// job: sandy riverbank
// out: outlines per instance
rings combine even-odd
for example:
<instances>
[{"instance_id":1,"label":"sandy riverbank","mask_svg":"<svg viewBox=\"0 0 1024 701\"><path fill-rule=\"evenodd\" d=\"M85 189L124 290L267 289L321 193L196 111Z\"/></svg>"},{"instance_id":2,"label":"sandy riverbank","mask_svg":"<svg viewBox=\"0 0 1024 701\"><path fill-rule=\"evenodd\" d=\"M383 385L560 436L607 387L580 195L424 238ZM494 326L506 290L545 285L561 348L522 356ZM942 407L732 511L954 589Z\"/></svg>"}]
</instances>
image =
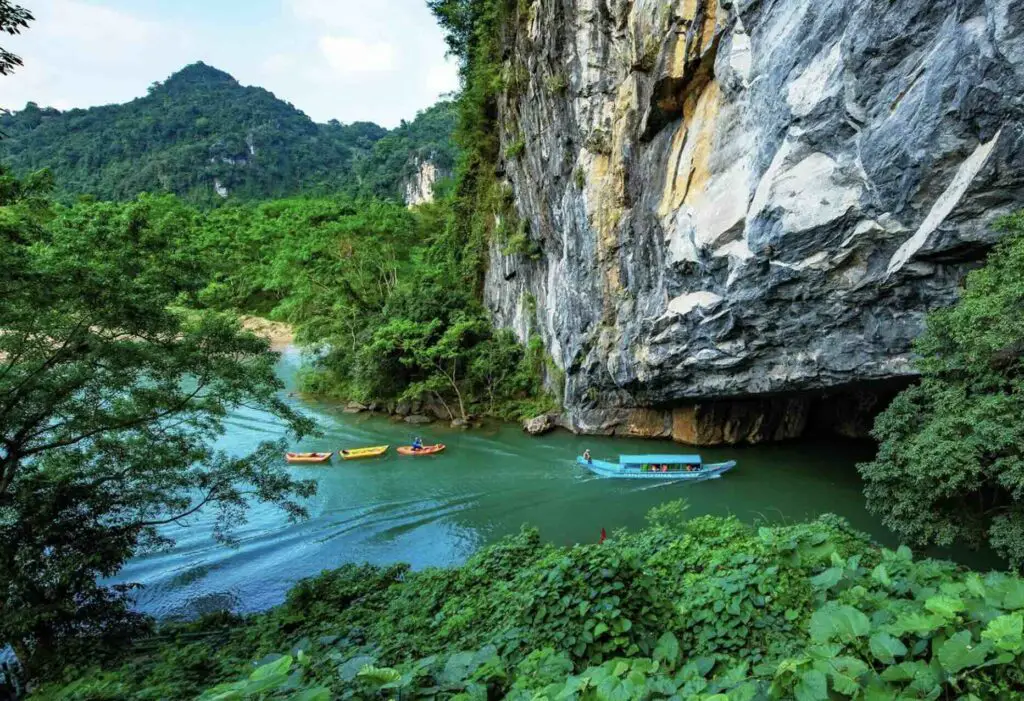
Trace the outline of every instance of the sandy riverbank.
<instances>
[{"instance_id":1,"label":"sandy riverbank","mask_svg":"<svg viewBox=\"0 0 1024 701\"><path fill-rule=\"evenodd\" d=\"M241 316L241 321L244 328L270 341L271 348L276 351L281 351L294 344L295 332L293 327L286 323L273 321L264 318L252 316Z\"/></svg>"}]
</instances>

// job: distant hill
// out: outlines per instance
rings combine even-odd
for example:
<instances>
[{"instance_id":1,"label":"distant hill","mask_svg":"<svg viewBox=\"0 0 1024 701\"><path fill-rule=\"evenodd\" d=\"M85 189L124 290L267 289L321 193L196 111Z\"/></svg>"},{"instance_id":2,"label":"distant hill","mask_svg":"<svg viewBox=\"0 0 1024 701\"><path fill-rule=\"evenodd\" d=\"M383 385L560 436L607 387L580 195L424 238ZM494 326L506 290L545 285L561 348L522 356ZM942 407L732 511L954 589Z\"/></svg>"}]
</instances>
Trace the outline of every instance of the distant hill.
<instances>
[{"instance_id":1,"label":"distant hill","mask_svg":"<svg viewBox=\"0 0 1024 701\"><path fill-rule=\"evenodd\" d=\"M262 199L308 193L346 192L351 194L401 198L424 160L432 161L441 172L450 171L456 158L451 136L455 119L453 103L441 102L391 132L371 122L317 124L302 112L262 88L242 86L229 74L198 62L151 86L148 95L124 104L62 111L29 103L24 110L0 117L0 161L20 174L48 167L53 172L61 199L90 195L100 199L128 200L141 192L172 192L194 202L213 202L224 198Z\"/></svg>"}]
</instances>

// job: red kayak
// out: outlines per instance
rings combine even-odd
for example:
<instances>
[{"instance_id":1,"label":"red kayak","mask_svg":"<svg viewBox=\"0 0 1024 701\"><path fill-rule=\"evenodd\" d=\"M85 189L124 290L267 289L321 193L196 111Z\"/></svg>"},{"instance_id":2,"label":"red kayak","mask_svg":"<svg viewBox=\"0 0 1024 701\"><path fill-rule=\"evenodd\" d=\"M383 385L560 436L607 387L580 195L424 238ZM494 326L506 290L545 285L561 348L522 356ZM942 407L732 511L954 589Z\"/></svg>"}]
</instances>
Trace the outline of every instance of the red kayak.
<instances>
[{"instance_id":1,"label":"red kayak","mask_svg":"<svg viewBox=\"0 0 1024 701\"><path fill-rule=\"evenodd\" d=\"M418 450L414 450L412 446L402 446L397 448L397 452L401 455L408 456L421 456L437 454L445 450L446 446L443 444L436 444L438 445L424 446Z\"/></svg>"}]
</instances>

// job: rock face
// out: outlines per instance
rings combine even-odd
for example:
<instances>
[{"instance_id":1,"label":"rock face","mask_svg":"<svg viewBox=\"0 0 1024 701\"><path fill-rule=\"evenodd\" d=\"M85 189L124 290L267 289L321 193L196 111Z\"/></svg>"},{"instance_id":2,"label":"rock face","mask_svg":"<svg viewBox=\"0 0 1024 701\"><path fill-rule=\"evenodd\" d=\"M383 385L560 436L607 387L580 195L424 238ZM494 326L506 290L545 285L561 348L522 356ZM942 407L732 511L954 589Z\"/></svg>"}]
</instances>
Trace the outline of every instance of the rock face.
<instances>
[{"instance_id":1,"label":"rock face","mask_svg":"<svg viewBox=\"0 0 1024 701\"><path fill-rule=\"evenodd\" d=\"M551 416L545 414L529 419L523 421L523 428L526 433L535 436L543 435L550 432L555 428L555 424Z\"/></svg>"},{"instance_id":2,"label":"rock face","mask_svg":"<svg viewBox=\"0 0 1024 701\"><path fill-rule=\"evenodd\" d=\"M415 162L415 166L417 170L416 175L409 179L405 186L405 202L408 207L413 207L419 205L434 202L434 186L437 181L449 175L441 172L433 161L429 159Z\"/></svg>"},{"instance_id":3,"label":"rock face","mask_svg":"<svg viewBox=\"0 0 1024 701\"><path fill-rule=\"evenodd\" d=\"M954 302L960 282L998 237L990 222L1024 203L1024 0L681 0L533 0L527 19L518 27L506 72L523 80L499 102L503 145L526 143L502 167L539 255L503 255L500 243L493 243L484 297L497 322L524 338L537 332L564 373L567 422L574 430L657 436L701 444L769 440L801 434L821 393L859 395L867 384L912 375L910 348L928 310ZM866 421L853 409L834 411L842 432L861 432Z\"/></svg>"}]
</instances>

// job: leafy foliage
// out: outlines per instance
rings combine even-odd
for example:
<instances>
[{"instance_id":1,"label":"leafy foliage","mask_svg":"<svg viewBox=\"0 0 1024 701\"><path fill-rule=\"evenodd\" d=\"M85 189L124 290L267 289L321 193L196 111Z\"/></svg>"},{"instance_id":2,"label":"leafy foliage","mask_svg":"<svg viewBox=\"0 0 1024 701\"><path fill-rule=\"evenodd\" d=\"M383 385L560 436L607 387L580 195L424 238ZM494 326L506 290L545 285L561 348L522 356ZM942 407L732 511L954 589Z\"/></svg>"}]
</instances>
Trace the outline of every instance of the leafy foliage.
<instances>
[{"instance_id":1,"label":"leafy foliage","mask_svg":"<svg viewBox=\"0 0 1024 701\"><path fill-rule=\"evenodd\" d=\"M437 232L444 229L449 210L446 202L410 210L395 203L340 198L281 200L264 204L226 207L203 213L180 207L196 221L190 243L195 257L211 263L210 283L197 297L195 304L259 313L297 325L299 340L317 349L304 385L316 393L369 402L430 401L446 409L449 418L464 418L475 413L517 417L523 411L542 411L552 406L543 391L544 362L536 362L543 349L522 347L510 332L496 331L479 301L442 250L448 240ZM164 207L175 208L174 200L163 200Z\"/></svg>"},{"instance_id":2,"label":"leafy foliage","mask_svg":"<svg viewBox=\"0 0 1024 701\"><path fill-rule=\"evenodd\" d=\"M446 231L448 240L447 251L462 272L464 283L478 291L487 259L488 246L497 234L502 238L508 238L508 230L517 231L516 215L509 199L510 193L496 176L503 155L500 148L499 97L510 82L510 74L514 72L514 56L507 61L519 22L528 12L528 7L513 0L428 0L428 4L445 33L450 53L459 58L462 89L458 102L458 122L454 137L462 152L457 170L452 205L453 213ZM515 140L509 147L508 159L518 157L526 146ZM497 230L506 226L504 233ZM531 250L527 244L520 247Z\"/></svg>"},{"instance_id":3,"label":"leafy foliage","mask_svg":"<svg viewBox=\"0 0 1024 701\"><path fill-rule=\"evenodd\" d=\"M875 461L859 467L865 479L869 509L882 516L885 524L911 543L947 545L960 540L977 546L990 545L1017 567L1024 566L1024 317L1024 215L1019 214L1002 222L1010 235L991 255L987 266L969 275L963 297L955 307L931 314L926 331L916 344L922 381L901 394L876 421L874 434L881 444Z\"/></svg>"},{"instance_id":4,"label":"leafy foliage","mask_svg":"<svg viewBox=\"0 0 1024 701\"><path fill-rule=\"evenodd\" d=\"M0 0L0 32L12 35L19 34L21 30L28 27L28 23L34 20L33 15L24 7L14 4L8 0ZM0 76L9 75L15 68L24 65L19 57L0 47Z\"/></svg>"},{"instance_id":5,"label":"leafy foliage","mask_svg":"<svg viewBox=\"0 0 1024 701\"><path fill-rule=\"evenodd\" d=\"M275 665L265 675L281 682L301 650L305 660L269 698L307 698L299 694L330 693L330 698L701 699L708 701L767 698L838 699L1008 698L1023 682L1020 663L1024 657L1024 581L1014 575L966 573L950 563L914 560L909 550L878 549L834 516L795 526L753 529L733 519L705 517L683 523L678 507L655 514L653 526L637 533L619 532L603 544L560 548L543 544L532 529L482 550L460 568L411 573L403 567L348 566L299 584L282 607L243 619L214 618L164 629L160 644L141 647L121 667L92 671L68 685L53 684L36 692L39 699L186 698L209 686L182 669L210 656L220 663L209 671L221 691L253 684L252 659ZM288 651L294 658L267 658L273 650Z\"/></svg>"},{"instance_id":6,"label":"leafy foliage","mask_svg":"<svg viewBox=\"0 0 1024 701\"><path fill-rule=\"evenodd\" d=\"M413 174L418 160L431 159L443 172L451 168L455 155L450 135L455 124L452 104L443 102L390 132L372 123L316 124L305 115L262 88L240 86L230 75L198 62L153 85L148 95L128 103L62 112L30 103L22 110L0 119L0 128L8 137L0 146L0 159L21 175L46 167L54 173L60 198L69 201L82 194L105 200L129 200L141 193L174 193L196 203L217 203L224 195L234 199L253 200L307 193L332 193L402 199L404 182Z\"/></svg>"},{"instance_id":7,"label":"leafy foliage","mask_svg":"<svg viewBox=\"0 0 1024 701\"><path fill-rule=\"evenodd\" d=\"M0 639L13 643L32 674L57 654L97 653L147 624L126 607L130 587L108 587L97 580L115 574L127 559L140 552L170 544L162 527L206 507L218 513L216 535L227 540L253 498L275 503L295 518L305 513L298 499L312 494L313 484L292 480L280 464L280 445L269 443L251 455L234 458L211 449L229 407L244 404L275 414L299 435L313 428L276 396L281 386L274 373L276 357L262 340L241 331L234 318L216 313L183 313L175 306L201 290L207 275L186 246L190 212L149 197L129 205L83 204L69 210L50 206L45 195L50 182L45 176L19 181L0 171L0 254L10 267L0 282L0 536L0 589L5 597Z\"/></svg>"}]
</instances>

